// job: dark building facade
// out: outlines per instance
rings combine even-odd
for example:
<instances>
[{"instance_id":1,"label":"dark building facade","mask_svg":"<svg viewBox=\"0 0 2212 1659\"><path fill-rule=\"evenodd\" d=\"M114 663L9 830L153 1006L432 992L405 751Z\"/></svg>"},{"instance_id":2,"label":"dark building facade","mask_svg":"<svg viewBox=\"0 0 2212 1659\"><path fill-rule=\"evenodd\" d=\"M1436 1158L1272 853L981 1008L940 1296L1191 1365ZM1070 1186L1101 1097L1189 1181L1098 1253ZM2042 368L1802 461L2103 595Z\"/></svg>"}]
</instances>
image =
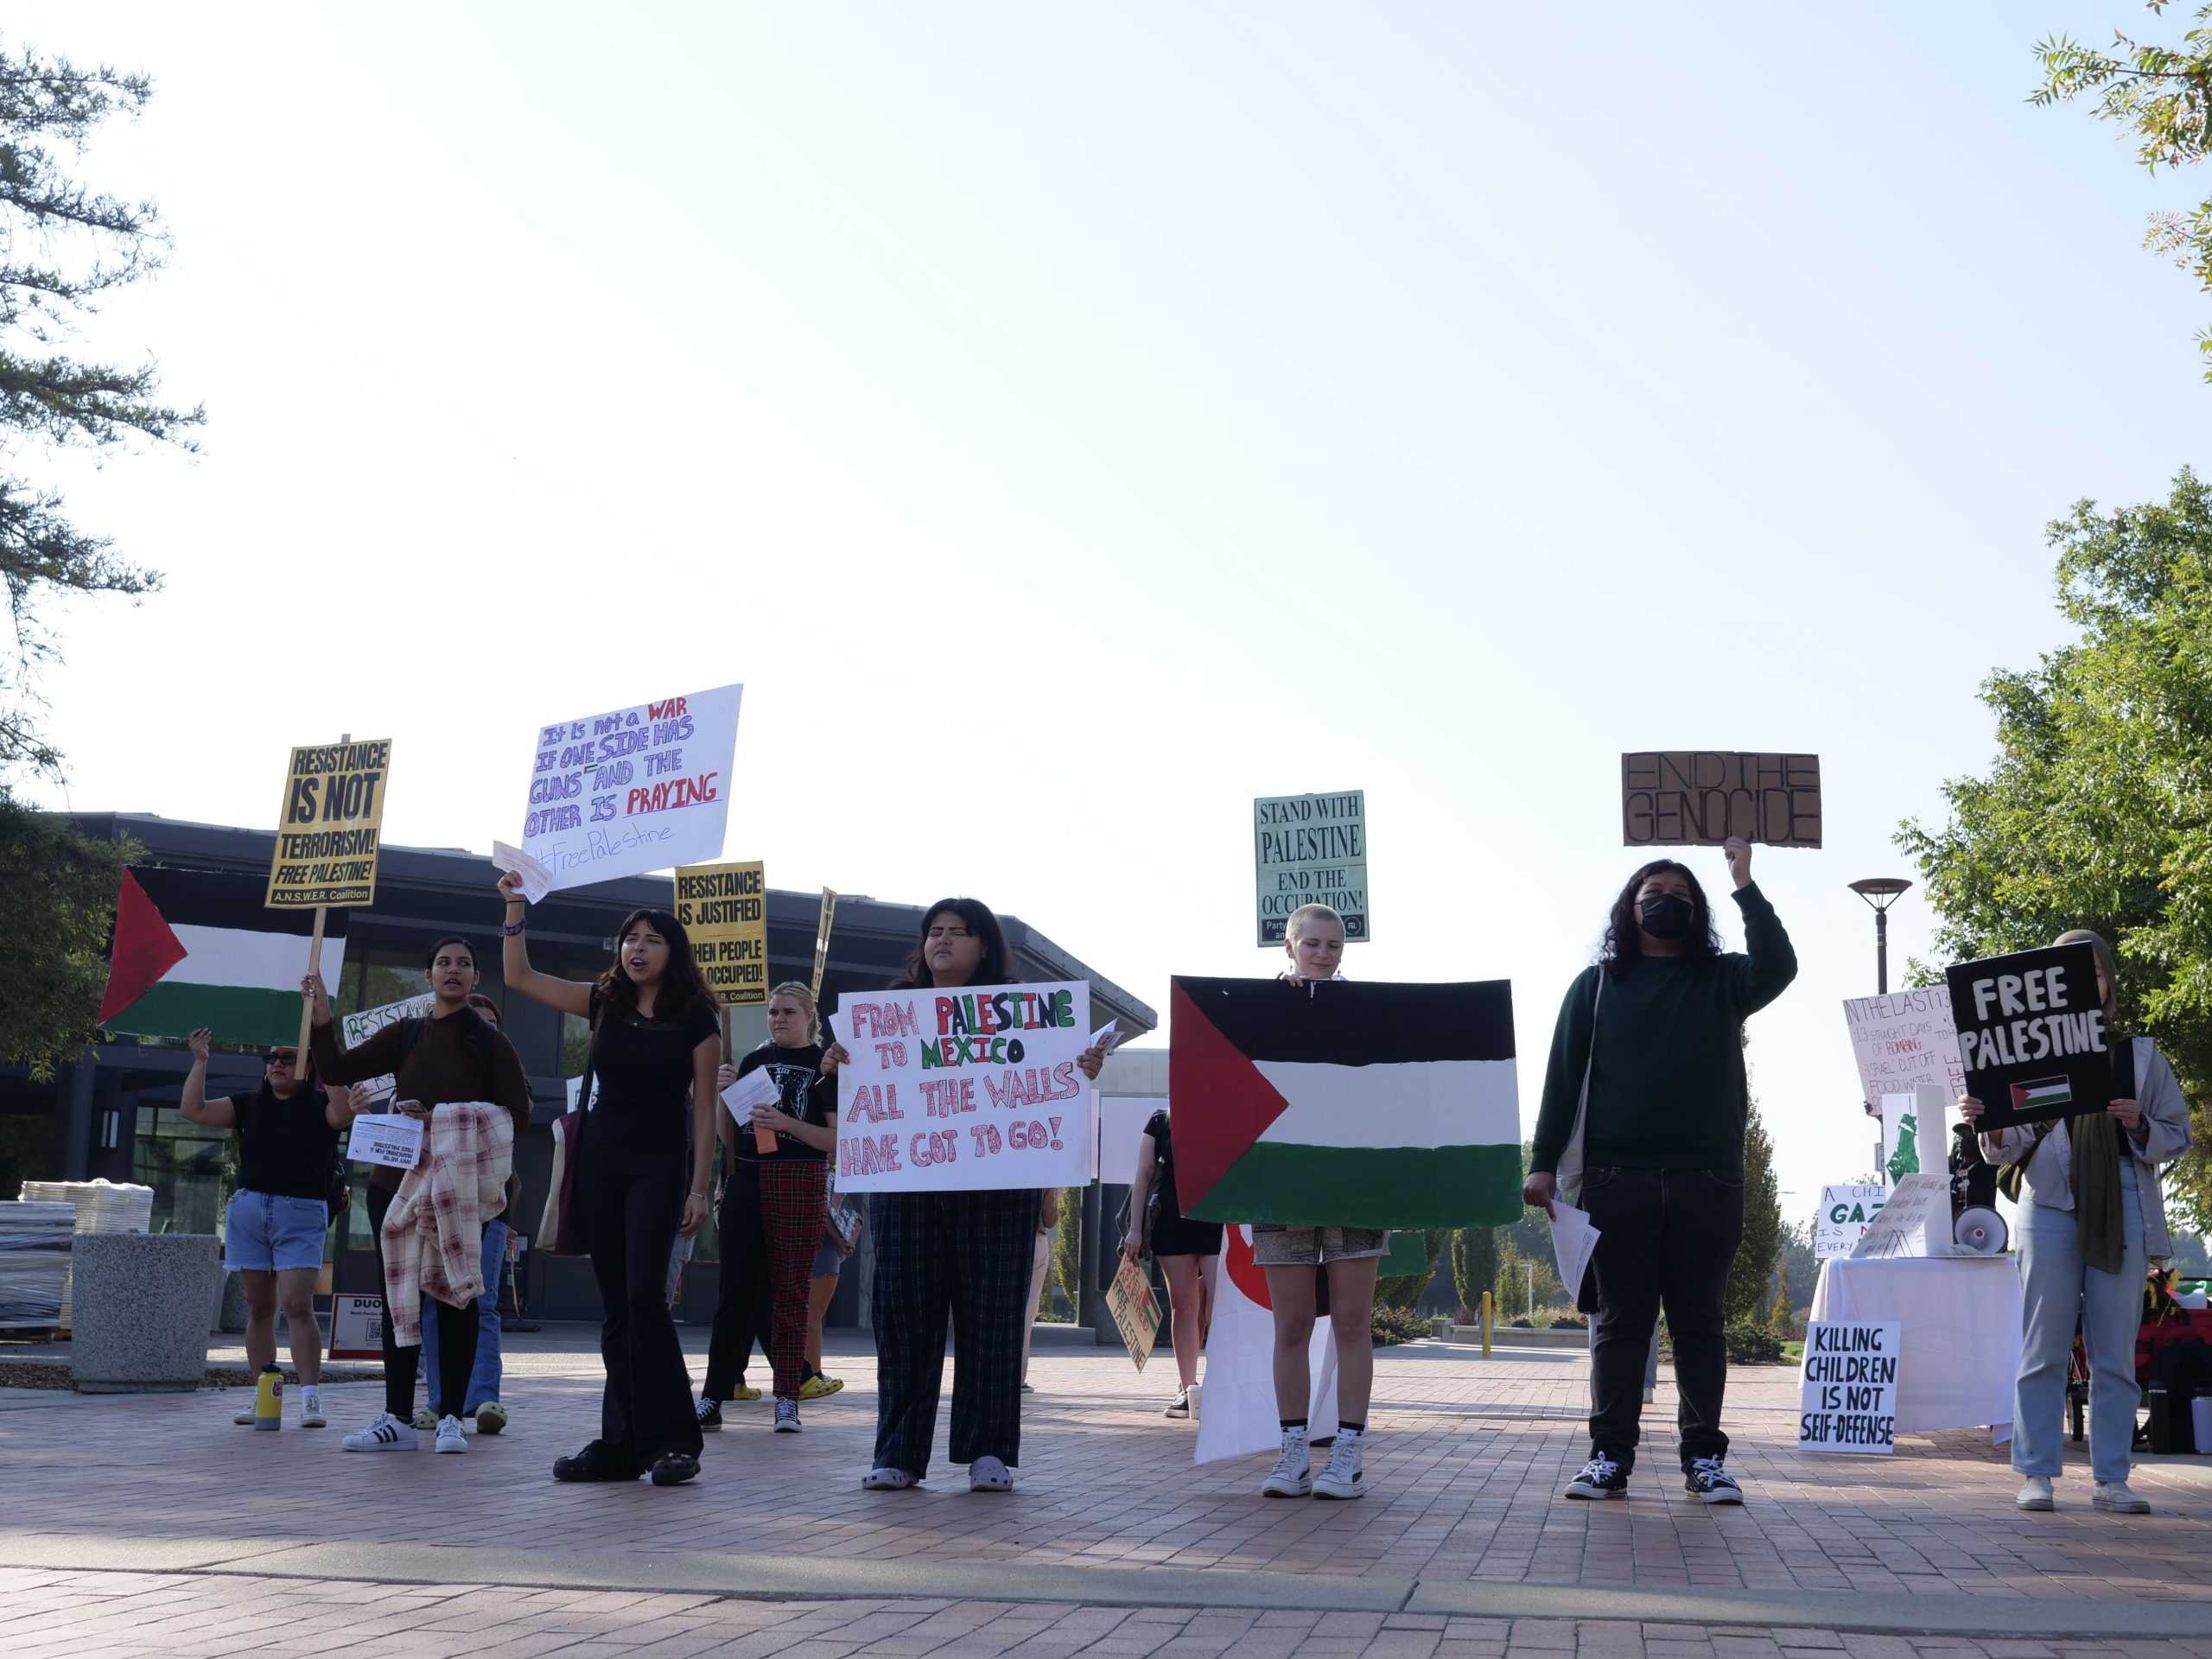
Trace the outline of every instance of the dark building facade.
<instances>
[{"instance_id":1,"label":"dark building facade","mask_svg":"<svg viewBox=\"0 0 2212 1659\"><path fill-rule=\"evenodd\" d=\"M13 1198L22 1179L130 1179L154 1188L156 1230L213 1232L226 1192L232 1136L183 1122L176 1108L189 1058L183 1047L123 1039L99 1045L41 1083L19 1068L0 1068L0 1198ZM375 907L349 912L342 967L331 983L334 1008L340 1016L421 994L426 954L438 937L459 933L477 943L483 991L498 1001L532 1086L532 1129L515 1148L524 1192L512 1222L522 1234L536 1234L552 1158L550 1125L566 1109L569 1079L582 1072L589 1035L585 1022L505 992L499 953L501 907L489 858L461 850L385 847L381 854ZM533 967L566 978L588 979L607 967L620 921L639 906L671 905L669 880L638 877L556 893L531 909L529 934ZM78 814L72 820L80 832L99 839L137 841L144 863L265 876L273 850L273 833L126 814ZM841 894L836 905L820 1002L827 1014L845 994L880 988L899 971L918 932L923 907ZM1154 1011L1018 918L1002 915L1020 979L1089 981L1096 1023L1115 1019L1132 1036L1154 1028ZM531 1317L598 1319L599 1300L587 1262L525 1252L517 1289ZM812 976L820 894L771 890L766 902L771 983ZM359 1166L353 1203L334 1243L335 1288L367 1293L378 1290ZM684 1274L682 1318L709 1318L718 1284L718 1249L710 1224ZM218 1052L210 1061L208 1094L244 1094L260 1086L258 1052ZM858 1324L866 1262L848 1271L828 1321L834 1326Z\"/></svg>"}]
</instances>

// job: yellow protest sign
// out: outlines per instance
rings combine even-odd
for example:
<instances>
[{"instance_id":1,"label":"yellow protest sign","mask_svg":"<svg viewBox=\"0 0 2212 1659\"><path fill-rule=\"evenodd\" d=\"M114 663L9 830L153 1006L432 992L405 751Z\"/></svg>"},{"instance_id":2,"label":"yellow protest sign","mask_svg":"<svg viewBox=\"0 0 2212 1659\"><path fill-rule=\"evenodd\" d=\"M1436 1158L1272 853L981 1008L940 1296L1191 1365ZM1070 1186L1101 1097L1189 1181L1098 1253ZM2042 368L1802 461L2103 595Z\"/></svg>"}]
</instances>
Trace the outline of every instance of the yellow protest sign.
<instances>
[{"instance_id":1,"label":"yellow protest sign","mask_svg":"<svg viewBox=\"0 0 2212 1659\"><path fill-rule=\"evenodd\" d=\"M675 872L675 915L690 936L699 967L718 1005L723 1007L762 1007L768 1000L768 966L763 864L754 861L680 867Z\"/></svg>"},{"instance_id":2,"label":"yellow protest sign","mask_svg":"<svg viewBox=\"0 0 2212 1659\"><path fill-rule=\"evenodd\" d=\"M270 908L365 907L373 903L380 839L392 744L388 741L341 741L336 743L293 748L290 754L265 900Z\"/></svg>"}]
</instances>

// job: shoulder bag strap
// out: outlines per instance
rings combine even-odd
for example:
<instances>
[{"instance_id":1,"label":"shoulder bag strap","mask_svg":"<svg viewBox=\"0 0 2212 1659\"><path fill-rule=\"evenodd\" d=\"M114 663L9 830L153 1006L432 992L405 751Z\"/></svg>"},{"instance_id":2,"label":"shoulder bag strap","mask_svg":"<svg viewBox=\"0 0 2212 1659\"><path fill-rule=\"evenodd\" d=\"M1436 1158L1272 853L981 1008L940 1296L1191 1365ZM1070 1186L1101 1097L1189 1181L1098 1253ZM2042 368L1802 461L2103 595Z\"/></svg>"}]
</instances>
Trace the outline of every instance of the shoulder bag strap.
<instances>
[{"instance_id":1,"label":"shoulder bag strap","mask_svg":"<svg viewBox=\"0 0 2212 1659\"><path fill-rule=\"evenodd\" d=\"M576 1110L580 1113L590 1110L595 1071L596 1046L605 1008L601 1006L594 1010L591 1027L592 1035L588 1049L586 1066L580 1089Z\"/></svg>"}]
</instances>

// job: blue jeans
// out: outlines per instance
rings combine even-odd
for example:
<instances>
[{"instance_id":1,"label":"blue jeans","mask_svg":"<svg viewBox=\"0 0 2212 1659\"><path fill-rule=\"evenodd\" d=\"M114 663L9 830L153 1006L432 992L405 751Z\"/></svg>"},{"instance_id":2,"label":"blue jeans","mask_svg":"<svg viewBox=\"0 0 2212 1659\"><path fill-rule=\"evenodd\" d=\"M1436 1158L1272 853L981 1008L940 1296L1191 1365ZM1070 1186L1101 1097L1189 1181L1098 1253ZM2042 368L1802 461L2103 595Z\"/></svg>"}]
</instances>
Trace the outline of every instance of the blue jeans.
<instances>
[{"instance_id":1,"label":"blue jeans","mask_svg":"<svg viewBox=\"0 0 2212 1659\"><path fill-rule=\"evenodd\" d=\"M2119 1273L2104 1273L2082 1263L2076 1214L2031 1203L2021 1206L2019 1260L2024 1300L2023 1351L2016 1391L2012 1466L2024 1475L2057 1477L2063 1467L2064 1399L2072 1340L2079 1320L2090 1370L2088 1436L2093 1471L2098 1481L2121 1481L2128 1476L2139 1392L2133 1368L2146 1266L2134 1160L2124 1155L2120 1161L2120 1194L2126 1250Z\"/></svg>"},{"instance_id":2,"label":"blue jeans","mask_svg":"<svg viewBox=\"0 0 2212 1659\"><path fill-rule=\"evenodd\" d=\"M481 1404L499 1399L502 1370L498 1297L509 1230L505 1221L495 1219L485 1226L481 1268L486 1287L478 1300L480 1323L476 1355L461 1414L475 1412ZM423 1333L423 1368L431 1395L431 1410L447 1415L446 1403L435 1397L439 1390L437 1321L429 1316L426 1294Z\"/></svg>"}]
</instances>

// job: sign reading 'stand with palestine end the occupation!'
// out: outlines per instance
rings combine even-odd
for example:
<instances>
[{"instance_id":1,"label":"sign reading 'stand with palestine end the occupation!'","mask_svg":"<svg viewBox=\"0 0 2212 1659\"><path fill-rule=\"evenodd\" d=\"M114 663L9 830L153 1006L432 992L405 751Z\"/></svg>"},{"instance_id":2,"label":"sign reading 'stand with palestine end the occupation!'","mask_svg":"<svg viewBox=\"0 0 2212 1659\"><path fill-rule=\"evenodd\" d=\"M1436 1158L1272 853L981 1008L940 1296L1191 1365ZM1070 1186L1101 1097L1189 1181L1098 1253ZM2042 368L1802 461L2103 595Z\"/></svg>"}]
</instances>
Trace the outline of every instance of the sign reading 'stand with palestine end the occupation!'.
<instances>
[{"instance_id":1,"label":"sign reading 'stand with palestine end the occupation!'","mask_svg":"<svg viewBox=\"0 0 2212 1659\"><path fill-rule=\"evenodd\" d=\"M392 744L386 739L295 747L291 753L265 899L266 906L288 908L365 907L373 903L384 810Z\"/></svg>"},{"instance_id":2,"label":"sign reading 'stand with palestine end the occupation!'","mask_svg":"<svg viewBox=\"0 0 2212 1659\"><path fill-rule=\"evenodd\" d=\"M1821 844L1821 790L1818 757L1806 753L1711 751L1646 751L1622 755L1622 791L1624 843L1630 847L1679 845L1719 846L1732 836L1777 847L1819 848Z\"/></svg>"},{"instance_id":3,"label":"sign reading 'stand with palestine end the occupation!'","mask_svg":"<svg viewBox=\"0 0 2212 1659\"><path fill-rule=\"evenodd\" d=\"M1262 946L1282 944L1288 917L1301 906L1314 903L1328 905L1343 915L1347 944L1371 938L1367 868L1367 836L1363 791L1255 798L1254 817L1257 901L1257 943Z\"/></svg>"}]
</instances>

